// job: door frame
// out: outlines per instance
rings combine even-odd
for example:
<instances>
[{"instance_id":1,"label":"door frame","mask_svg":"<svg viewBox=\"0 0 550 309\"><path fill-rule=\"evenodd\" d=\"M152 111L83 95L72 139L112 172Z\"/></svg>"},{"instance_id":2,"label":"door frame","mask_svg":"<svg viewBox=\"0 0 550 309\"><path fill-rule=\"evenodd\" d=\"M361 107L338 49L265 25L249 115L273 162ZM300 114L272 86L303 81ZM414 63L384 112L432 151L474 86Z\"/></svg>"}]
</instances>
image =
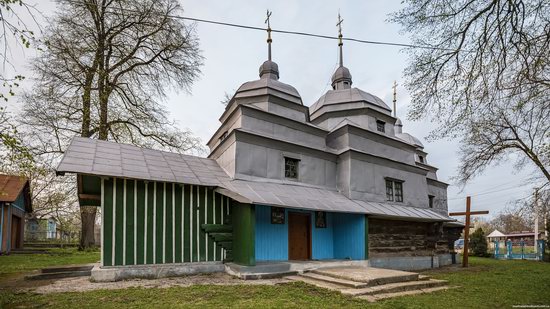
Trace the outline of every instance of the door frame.
<instances>
[{"instance_id":1,"label":"door frame","mask_svg":"<svg viewBox=\"0 0 550 309\"><path fill-rule=\"evenodd\" d=\"M291 241L290 236L291 238L290 225L290 216L292 215L296 215L300 216L307 217L307 233L308 237L307 242L308 242L307 246L308 256L306 260L312 260L312 230L311 217L311 213L303 212L292 211L288 211L288 258L290 261L290 245Z\"/></svg>"}]
</instances>

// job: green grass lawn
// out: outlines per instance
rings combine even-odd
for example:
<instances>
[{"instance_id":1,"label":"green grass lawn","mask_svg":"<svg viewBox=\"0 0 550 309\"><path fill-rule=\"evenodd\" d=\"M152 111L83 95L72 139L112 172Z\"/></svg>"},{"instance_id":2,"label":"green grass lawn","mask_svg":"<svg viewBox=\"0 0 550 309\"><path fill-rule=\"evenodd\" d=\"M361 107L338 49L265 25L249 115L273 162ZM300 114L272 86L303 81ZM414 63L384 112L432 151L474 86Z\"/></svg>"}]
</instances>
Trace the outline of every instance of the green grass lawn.
<instances>
[{"instance_id":1,"label":"green grass lawn","mask_svg":"<svg viewBox=\"0 0 550 309\"><path fill-rule=\"evenodd\" d=\"M63 249L57 248L55 249L48 249L48 254L17 254L0 256L0 278L17 273L27 272L47 267L72 264L81 264L94 263L100 261L100 255L99 251L79 251L75 248L65 248Z\"/></svg>"},{"instance_id":2,"label":"green grass lawn","mask_svg":"<svg viewBox=\"0 0 550 309\"><path fill-rule=\"evenodd\" d=\"M271 286L252 286L248 285L226 286L216 286L200 285L188 287L158 288L153 289L135 288L120 290L101 290L79 293L61 293L42 295L27 293L13 293L9 291L0 291L0 308L54 307L59 308L74 308L77 303L79 308L162 307L166 308L183 307L200 307L297 308L425 308L508 308L514 305L550 305L550 263L527 261L501 261L485 258L470 258L471 267L467 269L449 269L426 273L435 278L449 280L450 285L460 287L430 294L402 297L375 303L371 303L301 283L294 283Z\"/></svg>"}]
</instances>

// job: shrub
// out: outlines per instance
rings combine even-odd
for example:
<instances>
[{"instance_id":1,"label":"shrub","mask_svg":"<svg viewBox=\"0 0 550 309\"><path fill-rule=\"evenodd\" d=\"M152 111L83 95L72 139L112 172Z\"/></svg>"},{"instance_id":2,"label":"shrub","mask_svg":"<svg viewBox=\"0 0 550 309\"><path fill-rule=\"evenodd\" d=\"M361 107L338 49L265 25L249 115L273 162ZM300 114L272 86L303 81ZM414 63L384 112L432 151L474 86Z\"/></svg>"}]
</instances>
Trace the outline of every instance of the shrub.
<instances>
[{"instance_id":1,"label":"shrub","mask_svg":"<svg viewBox=\"0 0 550 309\"><path fill-rule=\"evenodd\" d=\"M478 256L483 257L488 256L487 252L488 248L485 234L481 228L478 228L471 236L470 241L470 245L471 251L474 256Z\"/></svg>"}]
</instances>

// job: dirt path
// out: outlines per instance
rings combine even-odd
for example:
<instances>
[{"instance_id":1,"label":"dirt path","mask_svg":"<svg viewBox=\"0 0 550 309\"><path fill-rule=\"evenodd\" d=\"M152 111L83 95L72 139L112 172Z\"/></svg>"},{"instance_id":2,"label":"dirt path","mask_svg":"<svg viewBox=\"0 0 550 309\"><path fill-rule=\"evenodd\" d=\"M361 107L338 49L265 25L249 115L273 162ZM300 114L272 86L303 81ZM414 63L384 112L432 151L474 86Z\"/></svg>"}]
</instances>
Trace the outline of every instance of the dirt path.
<instances>
[{"instance_id":1,"label":"dirt path","mask_svg":"<svg viewBox=\"0 0 550 309\"><path fill-rule=\"evenodd\" d=\"M242 284L249 285L271 285L290 282L284 279L247 280L247 281L234 278L225 273L216 273L205 275L197 275L181 277L154 279L136 279L116 282L102 283L96 283L90 282L89 277L70 278L55 280L48 280L47 282L35 281L26 281L21 279L8 283L8 286L4 285L2 287L22 291L34 292L41 294L65 292L79 292L103 289L124 289L132 287L155 288L166 288L180 286L188 286L200 284L227 285L238 285Z\"/></svg>"}]
</instances>

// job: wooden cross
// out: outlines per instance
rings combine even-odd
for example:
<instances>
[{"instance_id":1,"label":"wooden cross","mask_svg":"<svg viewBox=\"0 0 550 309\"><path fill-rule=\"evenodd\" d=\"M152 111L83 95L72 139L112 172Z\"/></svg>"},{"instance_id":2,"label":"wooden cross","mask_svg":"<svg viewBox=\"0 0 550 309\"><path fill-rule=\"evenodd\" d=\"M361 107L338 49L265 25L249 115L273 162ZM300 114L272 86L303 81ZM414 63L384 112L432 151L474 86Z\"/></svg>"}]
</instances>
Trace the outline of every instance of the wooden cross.
<instances>
[{"instance_id":1,"label":"wooden cross","mask_svg":"<svg viewBox=\"0 0 550 309\"><path fill-rule=\"evenodd\" d=\"M469 240L470 218L471 215L478 215L489 214L489 211L470 211L471 197L467 195L466 200L466 212L457 212L449 213L449 216L465 216L464 240L463 255L463 261L462 263L463 267L468 267L468 246Z\"/></svg>"}]
</instances>

